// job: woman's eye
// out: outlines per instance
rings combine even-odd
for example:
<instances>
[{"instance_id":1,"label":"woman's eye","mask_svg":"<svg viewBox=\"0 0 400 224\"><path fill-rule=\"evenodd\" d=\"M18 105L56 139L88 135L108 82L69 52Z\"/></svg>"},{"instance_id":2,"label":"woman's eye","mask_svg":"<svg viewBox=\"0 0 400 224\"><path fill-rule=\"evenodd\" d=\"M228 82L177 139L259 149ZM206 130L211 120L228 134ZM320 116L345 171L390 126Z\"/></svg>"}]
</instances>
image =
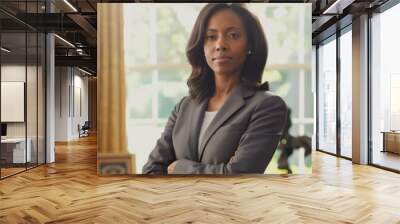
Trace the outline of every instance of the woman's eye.
<instances>
[{"instance_id":1,"label":"woman's eye","mask_svg":"<svg viewBox=\"0 0 400 224\"><path fill-rule=\"evenodd\" d=\"M241 35L238 33L230 33L229 35L232 39L236 39Z\"/></svg>"},{"instance_id":2,"label":"woman's eye","mask_svg":"<svg viewBox=\"0 0 400 224\"><path fill-rule=\"evenodd\" d=\"M215 38L215 36L213 35L207 35L206 38L208 40L214 40Z\"/></svg>"}]
</instances>

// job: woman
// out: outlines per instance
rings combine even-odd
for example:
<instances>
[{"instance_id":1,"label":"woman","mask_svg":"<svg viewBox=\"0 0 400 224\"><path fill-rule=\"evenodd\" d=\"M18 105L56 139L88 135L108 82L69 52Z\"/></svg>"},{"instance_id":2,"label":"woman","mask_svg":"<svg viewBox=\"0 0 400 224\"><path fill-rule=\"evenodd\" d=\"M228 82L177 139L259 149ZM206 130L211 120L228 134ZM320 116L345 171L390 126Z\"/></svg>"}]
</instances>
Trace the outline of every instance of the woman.
<instances>
[{"instance_id":1,"label":"woman","mask_svg":"<svg viewBox=\"0 0 400 224\"><path fill-rule=\"evenodd\" d=\"M192 72L188 80L189 96L182 99L174 108L167 122L165 129L143 168L143 174L228 174L251 173L264 173L266 168L276 149L285 125L287 109L286 105L282 99L268 91L268 83L261 85L261 80L267 57L267 45L263 30L257 18L245 8L244 4L210 3L202 9L197 19L189 40L186 51L188 59L192 67Z\"/></svg>"}]
</instances>

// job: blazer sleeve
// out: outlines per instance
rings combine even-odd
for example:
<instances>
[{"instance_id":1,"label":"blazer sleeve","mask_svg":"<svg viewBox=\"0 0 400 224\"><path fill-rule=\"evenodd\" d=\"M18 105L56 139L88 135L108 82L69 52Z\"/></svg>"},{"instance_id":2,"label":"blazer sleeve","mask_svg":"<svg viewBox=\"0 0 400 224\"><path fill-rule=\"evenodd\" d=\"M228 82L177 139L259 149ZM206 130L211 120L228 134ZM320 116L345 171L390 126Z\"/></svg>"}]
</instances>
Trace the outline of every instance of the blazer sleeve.
<instances>
[{"instance_id":1,"label":"blazer sleeve","mask_svg":"<svg viewBox=\"0 0 400 224\"><path fill-rule=\"evenodd\" d=\"M255 109L250 119L250 122L248 127L241 137L237 149L233 158L228 164L205 164L189 160L177 160L177 162L173 174L228 174L251 173L264 173L277 147L283 132L286 121L287 107L284 101L278 96L272 95L261 102Z\"/></svg>"},{"instance_id":2,"label":"blazer sleeve","mask_svg":"<svg viewBox=\"0 0 400 224\"><path fill-rule=\"evenodd\" d=\"M148 160L142 169L142 174L167 174L167 169L170 164L176 160L172 139L172 134L179 111L180 107L182 103L185 98L184 98L177 104L176 104L169 117L161 137L157 140L155 148L153 149L148 158Z\"/></svg>"}]
</instances>

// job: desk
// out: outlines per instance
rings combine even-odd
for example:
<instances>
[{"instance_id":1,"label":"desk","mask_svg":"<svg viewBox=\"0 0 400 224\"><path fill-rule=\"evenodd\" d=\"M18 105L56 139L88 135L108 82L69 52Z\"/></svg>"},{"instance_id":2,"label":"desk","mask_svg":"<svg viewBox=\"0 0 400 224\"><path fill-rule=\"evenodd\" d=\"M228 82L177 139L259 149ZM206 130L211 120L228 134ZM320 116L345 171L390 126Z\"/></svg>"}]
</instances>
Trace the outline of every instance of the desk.
<instances>
[{"instance_id":1,"label":"desk","mask_svg":"<svg viewBox=\"0 0 400 224\"><path fill-rule=\"evenodd\" d=\"M27 149L25 154L25 138L7 138L5 139L1 139L1 153L2 159L5 159L6 163L20 163L31 162L31 146L32 142L30 138L27 139ZM27 158L27 161L24 160Z\"/></svg>"},{"instance_id":2,"label":"desk","mask_svg":"<svg viewBox=\"0 0 400 224\"><path fill-rule=\"evenodd\" d=\"M383 133L383 152L390 152L400 154L400 132L390 132L392 131L387 132L383 131L385 132L380 132Z\"/></svg>"}]
</instances>

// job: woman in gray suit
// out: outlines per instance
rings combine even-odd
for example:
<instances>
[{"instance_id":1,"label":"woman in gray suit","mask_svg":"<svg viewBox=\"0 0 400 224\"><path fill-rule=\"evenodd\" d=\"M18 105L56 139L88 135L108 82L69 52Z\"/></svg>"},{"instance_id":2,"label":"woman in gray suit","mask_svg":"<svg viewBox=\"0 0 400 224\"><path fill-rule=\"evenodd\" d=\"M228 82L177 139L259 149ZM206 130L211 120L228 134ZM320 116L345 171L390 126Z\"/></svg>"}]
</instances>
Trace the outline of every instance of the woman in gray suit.
<instances>
[{"instance_id":1,"label":"woman in gray suit","mask_svg":"<svg viewBox=\"0 0 400 224\"><path fill-rule=\"evenodd\" d=\"M287 109L286 105L282 99L268 91L268 83L261 84L262 75L267 59L267 44L262 27L258 19L242 4L210 3L202 9L196 21L188 43L186 51L188 59L192 67L192 71L187 83L189 88L189 96L183 98L174 108L169 118L164 131L155 146L142 170L144 174L221 174L264 173L276 149L285 125Z\"/></svg>"}]
</instances>

